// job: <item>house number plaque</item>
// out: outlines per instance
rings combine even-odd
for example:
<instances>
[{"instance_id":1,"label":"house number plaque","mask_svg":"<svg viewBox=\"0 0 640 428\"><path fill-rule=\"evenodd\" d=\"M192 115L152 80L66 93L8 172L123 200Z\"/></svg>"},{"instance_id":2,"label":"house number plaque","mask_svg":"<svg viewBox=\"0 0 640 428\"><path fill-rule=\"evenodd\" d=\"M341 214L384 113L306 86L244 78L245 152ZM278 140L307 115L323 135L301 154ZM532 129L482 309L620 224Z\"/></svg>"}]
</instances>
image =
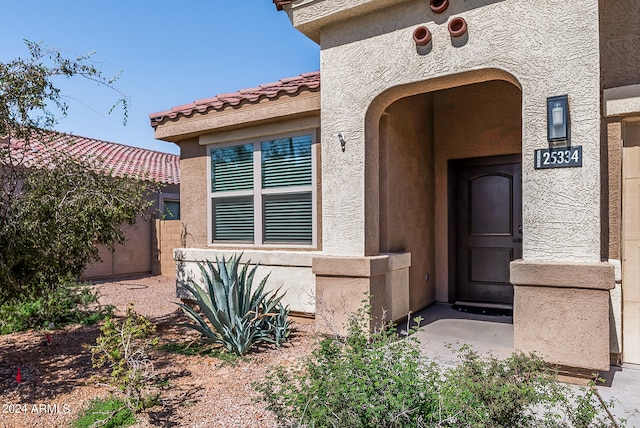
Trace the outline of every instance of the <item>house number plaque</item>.
<instances>
[{"instance_id":1,"label":"house number plaque","mask_svg":"<svg viewBox=\"0 0 640 428\"><path fill-rule=\"evenodd\" d=\"M561 168L566 167L582 167L582 146L574 146L570 147L550 148L535 150L535 169Z\"/></svg>"}]
</instances>

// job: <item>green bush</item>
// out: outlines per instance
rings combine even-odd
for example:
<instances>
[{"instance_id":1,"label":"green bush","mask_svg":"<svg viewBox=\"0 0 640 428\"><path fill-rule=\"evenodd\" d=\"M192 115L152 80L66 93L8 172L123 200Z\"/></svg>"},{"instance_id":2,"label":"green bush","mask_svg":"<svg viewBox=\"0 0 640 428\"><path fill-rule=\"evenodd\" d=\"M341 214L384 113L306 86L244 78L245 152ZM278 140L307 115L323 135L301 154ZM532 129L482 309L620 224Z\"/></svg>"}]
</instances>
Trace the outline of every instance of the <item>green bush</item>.
<instances>
[{"instance_id":1,"label":"green bush","mask_svg":"<svg viewBox=\"0 0 640 428\"><path fill-rule=\"evenodd\" d=\"M106 366L110 368L110 383L121 390L124 395L127 406L135 412L155 405L159 396L149 392L154 374L154 370L149 351L158 344L158 338L154 337L155 327L147 318L136 313L132 304L128 307L126 317L121 321L108 317L100 328L101 334L96 340L96 345L91 348L93 366L97 368Z\"/></svg>"},{"instance_id":2,"label":"green bush","mask_svg":"<svg viewBox=\"0 0 640 428\"><path fill-rule=\"evenodd\" d=\"M60 277L79 276L90 263L99 259L99 245L113 246L125 242L125 225L134 225L140 218L148 215L151 204L148 196L160 187L143 176L116 177L98 154L75 155L68 150L60 150L59 140L74 138L51 131L59 119L67 114L66 97L54 83L60 78L84 78L103 87L118 91L114 85L117 77L107 78L92 63L90 54L73 58L39 43L25 41L29 53L27 57L0 62L0 183L0 301L16 304L43 299L40 305L45 305ZM122 106L126 122L128 99L124 97L115 103ZM38 308L24 307L22 313L39 312Z\"/></svg>"},{"instance_id":3,"label":"green bush","mask_svg":"<svg viewBox=\"0 0 640 428\"><path fill-rule=\"evenodd\" d=\"M95 427L114 428L127 427L133 425L136 421L134 414L126 405L124 401L113 397L103 399L97 399L91 400L86 408L81 412L76 420L72 424L72 428L91 428Z\"/></svg>"},{"instance_id":4,"label":"green bush","mask_svg":"<svg viewBox=\"0 0 640 428\"><path fill-rule=\"evenodd\" d=\"M456 351L460 360L457 366L442 372L442 380L435 385L439 390L439 406L446 419L438 422L447 427L474 427L478 426L490 428L509 427L608 427L611 421L606 418L605 410L597 406L590 390L584 395L577 395L565 385L558 382L556 371L535 355L529 355L522 353L513 353L508 359L500 359L492 355L481 356L466 344Z\"/></svg>"},{"instance_id":5,"label":"green bush","mask_svg":"<svg viewBox=\"0 0 640 428\"><path fill-rule=\"evenodd\" d=\"M48 328L52 325L57 326L78 323L88 325L93 324L110 313L111 307L94 307L90 309L90 305L96 305L98 298L97 294L87 284L79 284L73 279L69 277L62 277L52 284L40 276L37 286L41 291L34 295L27 294L18 299L14 299L3 302L0 306L0 335L33 328Z\"/></svg>"},{"instance_id":6,"label":"green bush","mask_svg":"<svg viewBox=\"0 0 640 428\"><path fill-rule=\"evenodd\" d=\"M258 265L249 270L249 261L240 269L240 255L235 255L227 261L224 257L220 260L216 258L216 265L209 261L198 264L204 278L206 290L204 290L192 280L185 287L194 298L195 304L204 316L186 304L179 304L183 312L195 323L185 323L180 325L194 329L201 333L203 342L222 345L227 351L239 355L245 355L257 342L266 342L279 346L287 339L290 330L289 311L281 302L283 296L275 292L271 293L263 291L268 277L263 279L254 291L253 281Z\"/></svg>"},{"instance_id":7,"label":"green bush","mask_svg":"<svg viewBox=\"0 0 640 428\"><path fill-rule=\"evenodd\" d=\"M422 358L415 339L398 340L392 328L385 328L381 331L370 335L364 328L360 318L354 317L348 327L348 334L345 338L333 337L323 339L310 358L294 369L276 368L269 372L265 381L254 384L254 386L281 422L288 426L377 428L384 427L425 426L425 418L437 411L437 401L436 390L427 386L435 384L436 368Z\"/></svg>"},{"instance_id":8,"label":"green bush","mask_svg":"<svg viewBox=\"0 0 640 428\"><path fill-rule=\"evenodd\" d=\"M506 427L591 428L610 426L624 427L624 421L617 425L608 417L606 408L596 400L592 389L586 389L583 394L576 394L567 386L556 381L556 373L534 355L514 354L509 358L482 357L466 346L458 350L460 361L456 367L445 367L428 360L420 351L418 342L414 338L398 339L395 328L389 325L380 332L370 334L363 326L362 317L353 317L346 338L332 337L323 339L311 356L294 368L277 367L270 369L264 381L255 383L254 387L283 426L361 428L373 427L502 428Z\"/></svg>"}]
</instances>

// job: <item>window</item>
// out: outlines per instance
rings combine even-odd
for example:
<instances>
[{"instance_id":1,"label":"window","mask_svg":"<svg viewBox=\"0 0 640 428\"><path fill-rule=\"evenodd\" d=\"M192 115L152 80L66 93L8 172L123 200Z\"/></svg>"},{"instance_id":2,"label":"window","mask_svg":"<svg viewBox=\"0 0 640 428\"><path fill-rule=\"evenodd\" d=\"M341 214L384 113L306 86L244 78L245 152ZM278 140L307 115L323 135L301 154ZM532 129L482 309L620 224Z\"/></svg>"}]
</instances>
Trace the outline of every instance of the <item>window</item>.
<instances>
[{"instance_id":1,"label":"window","mask_svg":"<svg viewBox=\"0 0 640 428\"><path fill-rule=\"evenodd\" d=\"M163 203L163 219L168 220L180 220L180 201L167 200L165 199Z\"/></svg>"},{"instance_id":2,"label":"window","mask_svg":"<svg viewBox=\"0 0 640 428\"><path fill-rule=\"evenodd\" d=\"M210 149L211 169L210 194L211 200L211 242L216 243L240 243L258 245L313 245L315 241L315 222L314 209L315 191L313 137L309 134L223 147L215 147Z\"/></svg>"}]
</instances>

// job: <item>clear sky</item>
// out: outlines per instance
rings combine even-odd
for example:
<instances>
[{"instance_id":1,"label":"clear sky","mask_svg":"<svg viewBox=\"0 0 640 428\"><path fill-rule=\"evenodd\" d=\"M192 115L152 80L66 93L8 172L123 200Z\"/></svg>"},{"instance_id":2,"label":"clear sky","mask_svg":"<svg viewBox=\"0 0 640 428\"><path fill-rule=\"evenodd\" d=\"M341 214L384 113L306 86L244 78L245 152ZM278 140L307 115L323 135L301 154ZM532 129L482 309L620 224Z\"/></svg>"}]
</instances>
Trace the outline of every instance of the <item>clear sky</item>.
<instances>
[{"instance_id":1,"label":"clear sky","mask_svg":"<svg viewBox=\"0 0 640 428\"><path fill-rule=\"evenodd\" d=\"M60 121L56 129L78 135L156 150L179 153L177 145L155 140L149 122L149 114L202 99L319 69L319 47L294 29L285 12L277 12L271 0L194 0L190 1L146 0L10 0L2 2L2 23L0 27L0 61L5 62L18 57L29 57L23 39L45 44L73 57L94 51L93 61L109 78L122 70L122 76L116 84L130 99L128 125L122 126L122 111L107 114L118 95L81 79L60 79L55 82L62 90L69 106L68 117Z\"/></svg>"}]
</instances>

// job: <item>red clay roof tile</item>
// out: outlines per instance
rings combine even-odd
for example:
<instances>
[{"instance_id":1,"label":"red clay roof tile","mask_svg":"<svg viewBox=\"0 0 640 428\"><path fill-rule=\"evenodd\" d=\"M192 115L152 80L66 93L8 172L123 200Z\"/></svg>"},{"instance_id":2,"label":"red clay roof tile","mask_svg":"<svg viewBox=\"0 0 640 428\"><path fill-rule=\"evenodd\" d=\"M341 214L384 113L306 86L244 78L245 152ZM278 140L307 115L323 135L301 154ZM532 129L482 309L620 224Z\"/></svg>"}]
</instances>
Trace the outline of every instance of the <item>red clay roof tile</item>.
<instances>
[{"instance_id":1,"label":"red clay roof tile","mask_svg":"<svg viewBox=\"0 0 640 428\"><path fill-rule=\"evenodd\" d=\"M178 117L188 117L192 115L196 112L205 113L210 110L220 111L227 107L232 107L248 103L257 103L264 99L274 99L284 94L290 95L294 95L303 91L310 91L315 92L320 90L320 71L304 73L298 76L282 79L278 81L259 85L258 87L244 89L234 92L216 95L214 97L197 100L192 103L174 107L169 110L151 114L150 117L151 126L155 127L162 123L165 119L174 119Z\"/></svg>"},{"instance_id":2,"label":"red clay roof tile","mask_svg":"<svg viewBox=\"0 0 640 428\"><path fill-rule=\"evenodd\" d=\"M13 158L18 162L27 167L46 164L49 155L58 152L64 152L77 159L92 161L100 165L99 169L110 172L111 176L126 177L131 177L168 184L180 184L180 177L179 156L167 153L149 150L110 142L51 131L43 131L39 136L30 141L28 148L25 141L12 139L10 145ZM7 141L3 140L0 144L6 147Z\"/></svg>"},{"instance_id":3,"label":"red clay roof tile","mask_svg":"<svg viewBox=\"0 0 640 428\"><path fill-rule=\"evenodd\" d=\"M275 4L278 11L282 10L284 5L291 3L292 3L293 0L273 0L274 5Z\"/></svg>"}]
</instances>

